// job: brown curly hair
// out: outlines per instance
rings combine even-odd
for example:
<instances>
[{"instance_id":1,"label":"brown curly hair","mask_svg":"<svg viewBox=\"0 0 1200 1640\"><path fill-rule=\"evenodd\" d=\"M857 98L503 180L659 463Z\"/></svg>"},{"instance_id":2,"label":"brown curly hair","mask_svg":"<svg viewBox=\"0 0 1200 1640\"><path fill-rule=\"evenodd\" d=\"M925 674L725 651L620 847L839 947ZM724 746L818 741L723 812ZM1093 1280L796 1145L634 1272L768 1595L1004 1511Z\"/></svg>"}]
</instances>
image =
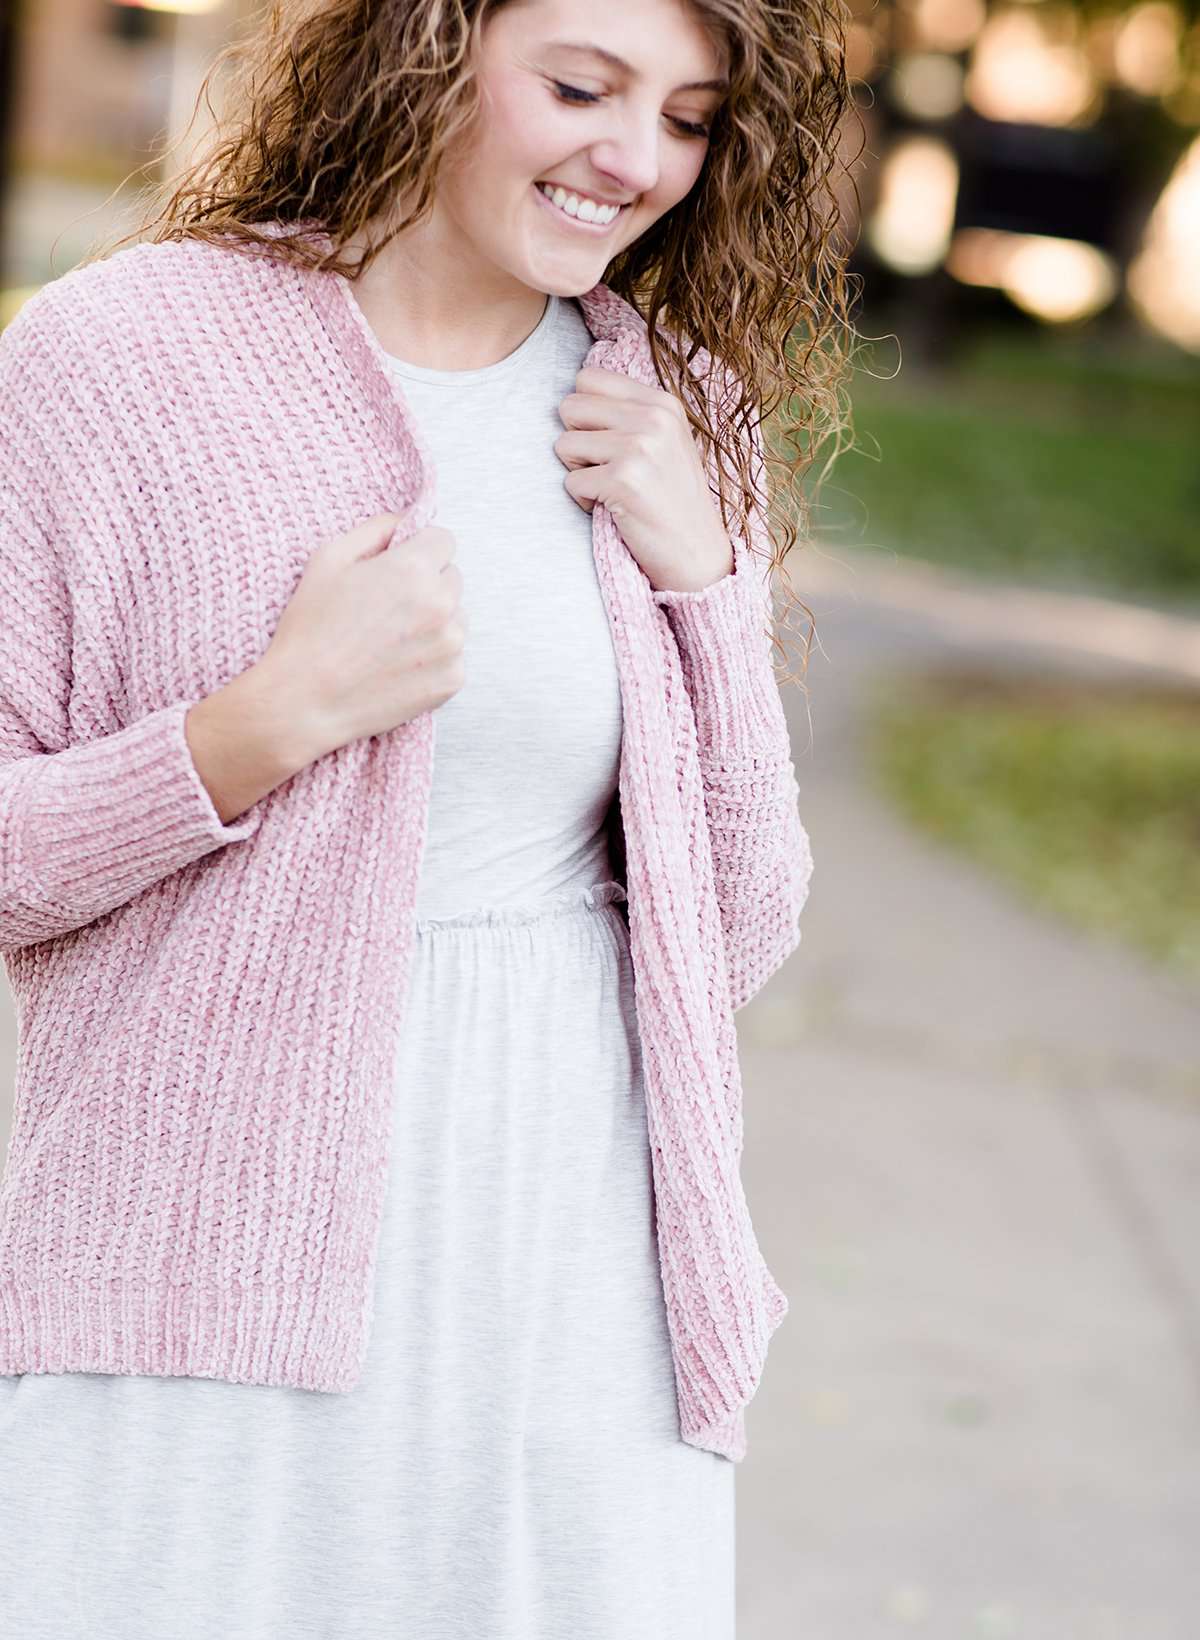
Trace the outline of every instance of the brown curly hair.
<instances>
[{"instance_id":1,"label":"brown curly hair","mask_svg":"<svg viewBox=\"0 0 1200 1640\"><path fill-rule=\"evenodd\" d=\"M715 113L701 175L688 194L610 262L603 279L646 320L659 385L679 396L716 479L723 522L747 536L752 515L786 595L772 644L787 659L780 635L796 607L810 618L801 672L805 671L816 627L811 610L794 595L785 559L809 524L817 490L840 450L850 416L843 400L852 352L851 298L858 276L848 274L835 179L850 169L838 159L844 117L855 108L845 65L845 0L685 0L690 11L724 49L731 88ZM469 128L479 109L473 52L483 25L507 0L272 0L211 64L192 113L205 101L216 125L200 160L150 188L142 225L115 244L131 238L229 240L305 267L331 269L353 280L382 247L431 208L441 158ZM699 347L721 362L741 396L718 418L688 390L691 360ZM386 236L348 262L340 252L370 221L387 224ZM834 441L809 499L800 483L829 439ZM214 113L209 92L218 73L230 80L223 117ZM315 223L330 237L325 251L305 234ZM768 495L755 489L760 448ZM732 474L737 491L731 514L726 482ZM254 224L277 224L268 239Z\"/></svg>"}]
</instances>

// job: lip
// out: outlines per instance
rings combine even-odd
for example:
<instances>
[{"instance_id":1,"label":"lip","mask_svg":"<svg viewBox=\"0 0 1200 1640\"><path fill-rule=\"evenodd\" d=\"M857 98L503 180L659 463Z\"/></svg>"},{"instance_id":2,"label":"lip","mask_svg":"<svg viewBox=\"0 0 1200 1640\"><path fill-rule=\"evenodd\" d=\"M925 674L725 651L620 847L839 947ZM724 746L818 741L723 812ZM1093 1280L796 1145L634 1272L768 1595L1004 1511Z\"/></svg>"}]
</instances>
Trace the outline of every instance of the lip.
<instances>
[{"instance_id":1,"label":"lip","mask_svg":"<svg viewBox=\"0 0 1200 1640\"><path fill-rule=\"evenodd\" d=\"M629 207L628 204L621 205L616 215L609 222L602 224L584 221L568 215L547 198L535 182L530 186L539 204L550 213L558 222L583 233L598 237L606 235L615 227Z\"/></svg>"}]
</instances>

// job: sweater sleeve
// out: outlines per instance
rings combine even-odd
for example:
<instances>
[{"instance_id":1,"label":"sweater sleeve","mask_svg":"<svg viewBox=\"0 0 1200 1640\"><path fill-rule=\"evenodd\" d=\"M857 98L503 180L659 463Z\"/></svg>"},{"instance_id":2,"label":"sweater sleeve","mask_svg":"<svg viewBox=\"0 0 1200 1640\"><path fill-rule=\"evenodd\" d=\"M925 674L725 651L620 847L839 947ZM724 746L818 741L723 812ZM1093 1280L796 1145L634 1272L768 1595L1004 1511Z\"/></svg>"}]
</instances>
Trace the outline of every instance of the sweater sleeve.
<instances>
[{"instance_id":1,"label":"sweater sleeve","mask_svg":"<svg viewBox=\"0 0 1200 1640\"><path fill-rule=\"evenodd\" d=\"M759 570L759 554L739 537L732 537L735 570L699 592L654 591L655 601L666 610L678 647L695 720L715 878L733 1009L744 1007L801 942L800 915L808 896L812 867L810 843L798 811L799 794L786 719L771 661L769 593ZM750 540L757 546L767 544L766 518L757 510L751 521ZM755 438L759 475L763 473L760 442Z\"/></svg>"},{"instance_id":2,"label":"sweater sleeve","mask_svg":"<svg viewBox=\"0 0 1200 1640\"><path fill-rule=\"evenodd\" d=\"M13 321L0 337L0 419L6 430L0 491L0 950L6 951L73 931L126 902L151 884L223 844L250 837L262 821L258 804L230 825L223 824L193 762L183 727L192 700L178 700L113 733L84 740L72 732L73 663L72 590L56 559L53 508L54 423L39 328Z\"/></svg>"}]
</instances>

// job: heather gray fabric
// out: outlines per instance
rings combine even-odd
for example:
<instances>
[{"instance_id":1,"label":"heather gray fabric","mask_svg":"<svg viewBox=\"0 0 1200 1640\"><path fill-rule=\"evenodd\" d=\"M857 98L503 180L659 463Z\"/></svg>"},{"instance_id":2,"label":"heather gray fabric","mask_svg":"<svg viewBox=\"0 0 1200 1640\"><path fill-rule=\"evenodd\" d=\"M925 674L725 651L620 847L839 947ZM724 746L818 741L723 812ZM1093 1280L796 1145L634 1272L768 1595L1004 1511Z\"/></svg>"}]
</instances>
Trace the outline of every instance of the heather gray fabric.
<instances>
[{"instance_id":1,"label":"heather gray fabric","mask_svg":"<svg viewBox=\"0 0 1200 1640\"><path fill-rule=\"evenodd\" d=\"M445 373L395 363L438 471L439 521L456 533L468 623L465 687L435 715L434 780L411 981L396 1072L393 1141L369 1355L362 1385L342 1396L213 1380L77 1374L0 1377L0 1633L28 1640L603 1640L733 1640L735 1464L681 1443L659 1270L628 935L602 825L616 782L622 719L614 658L591 555L591 520L567 495L553 444L590 337L576 304L551 297L541 323L512 355L485 370Z\"/></svg>"}]
</instances>

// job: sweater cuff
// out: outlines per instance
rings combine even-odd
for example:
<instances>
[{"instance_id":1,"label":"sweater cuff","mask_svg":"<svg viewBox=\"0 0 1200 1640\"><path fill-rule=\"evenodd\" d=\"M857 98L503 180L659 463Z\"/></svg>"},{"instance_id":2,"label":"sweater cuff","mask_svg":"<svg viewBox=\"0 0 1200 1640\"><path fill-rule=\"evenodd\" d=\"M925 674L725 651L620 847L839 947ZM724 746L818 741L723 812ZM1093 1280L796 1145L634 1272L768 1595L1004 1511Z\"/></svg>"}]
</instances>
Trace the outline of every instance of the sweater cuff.
<instances>
[{"instance_id":1,"label":"sweater cuff","mask_svg":"<svg viewBox=\"0 0 1200 1640\"><path fill-rule=\"evenodd\" d=\"M786 721L771 661L767 601L749 552L738 553L735 570L698 592L654 590L653 600L665 610L680 650L696 722L701 756L723 760L775 753L787 740Z\"/></svg>"},{"instance_id":2,"label":"sweater cuff","mask_svg":"<svg viewBox=\"0 0 1200 1640\"><path fill-rule=\"evenodd\" d=\"M195 766L185 734L185 717L195 701L182 701L153 712L123 730L72 746L51 756L29 760L30 784L22 809L25 862L49 902L95 915L103 908L120 904L147 886L227 842L248 839L262 823L262 806L256 803L234 823L223 823Z\"/></svg>"}]
</instances>

